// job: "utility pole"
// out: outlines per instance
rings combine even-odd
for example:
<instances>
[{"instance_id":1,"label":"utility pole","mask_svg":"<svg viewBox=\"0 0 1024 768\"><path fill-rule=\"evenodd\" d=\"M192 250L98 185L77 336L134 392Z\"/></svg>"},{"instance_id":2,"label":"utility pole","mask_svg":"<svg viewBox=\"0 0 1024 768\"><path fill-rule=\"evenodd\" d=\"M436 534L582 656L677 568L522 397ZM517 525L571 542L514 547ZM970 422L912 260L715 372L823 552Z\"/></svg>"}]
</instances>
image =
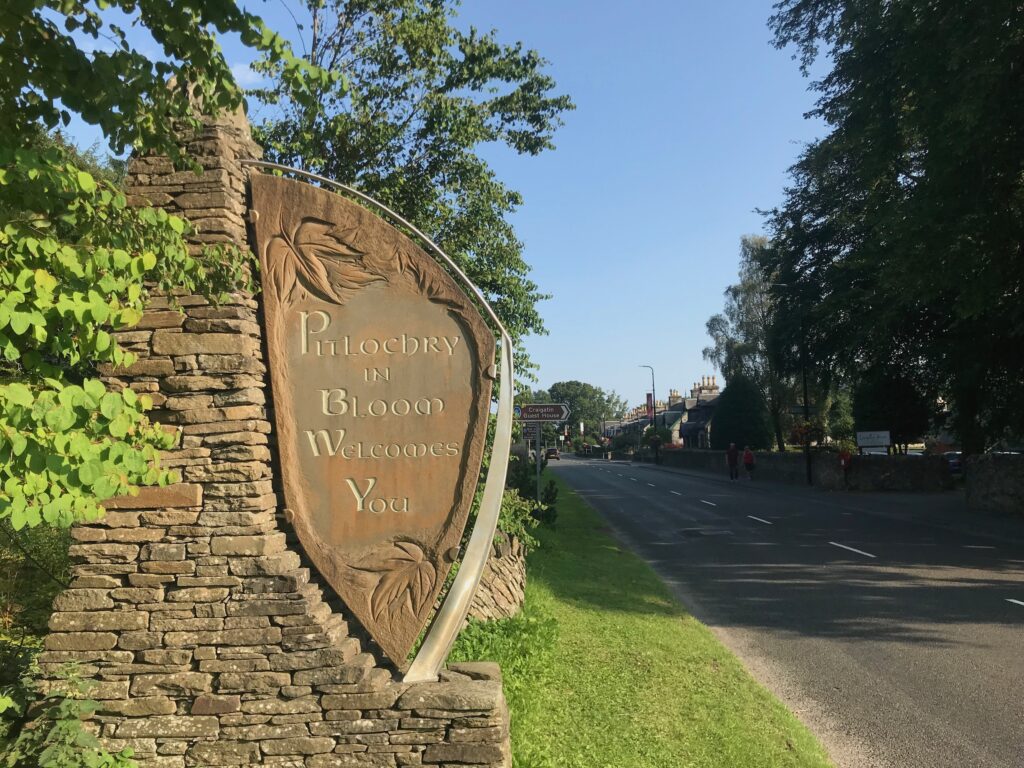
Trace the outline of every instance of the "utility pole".
<instances>
[{"instance_id":1,"label":"utility pole","mask_svg":"<svg viewBox=\"0 0 1024 768\"><path fill-rule=\"evenodd\" d=\"M647 365L640 365L637 367L644 367L649 368L651 372L652 386L651 426L652 428L652 442L654 446L655 456L655 464L659 464L659 442L657 439L656 414L656 398L655 375L653 366Z\"/></svg>"}]
</instances>

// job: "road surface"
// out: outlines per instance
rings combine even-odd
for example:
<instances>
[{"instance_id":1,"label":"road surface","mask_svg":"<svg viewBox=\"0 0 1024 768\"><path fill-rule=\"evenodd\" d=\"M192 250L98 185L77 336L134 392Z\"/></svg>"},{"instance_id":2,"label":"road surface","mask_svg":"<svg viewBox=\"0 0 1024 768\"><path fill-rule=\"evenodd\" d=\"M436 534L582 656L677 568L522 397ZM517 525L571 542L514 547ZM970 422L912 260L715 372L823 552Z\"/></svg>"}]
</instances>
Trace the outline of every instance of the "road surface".
<instances>
[{"instance_id":1,"label":"road surface","mask_svg":"<svg viewBox=\"0 0 1024 768\"><path fill-rule=\"evenodd\" d=\"M620 540L652 564L685 605L743 659L749 670L782 700L819 736L840 768L1024 768L1024 525L1016 542L970 534L923 522L935 497L829 493L793 486L677 472L653 466L567 458L549 465L601 513ZM908 504L919 506L908 516Z\"/></svg>"}]
</instances>

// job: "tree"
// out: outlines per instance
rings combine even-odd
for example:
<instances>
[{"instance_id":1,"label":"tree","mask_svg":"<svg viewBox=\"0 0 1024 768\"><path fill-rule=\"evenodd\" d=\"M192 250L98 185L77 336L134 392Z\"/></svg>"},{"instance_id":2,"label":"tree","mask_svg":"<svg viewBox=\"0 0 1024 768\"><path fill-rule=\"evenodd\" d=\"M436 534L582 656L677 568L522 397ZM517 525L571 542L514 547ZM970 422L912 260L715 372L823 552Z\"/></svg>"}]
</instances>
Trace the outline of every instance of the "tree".
<instances>
[{"instance_id":1,"label":"tree","mask_svg":"<svg viewBox=\"0 0 1024 768\"><path fill-rule=\"evenodd\" d=\"M771 290L771 275L762 268L771 245L766 237L746 235L741 238L740 282L727 288L724 312L713 316L707 321L706 329L714 344L705 348L702 354L722 372L728 382L740 376L755 384L768 411L778 451L785 451L784 431L788 418L788 409L796 400L796 384L793 376L784 373L779 363L779 356L773 346L772 327L775 321L777 301Z\"/></svg>"},{"instance_id":2,"label":"tree","mask_svg":"<svg viewBox=\"0 0 1024 768\"><path fill-rule=\"evenodd\" d=\"M953 405L954 425L966 452L978 451L1005 429L1024 432L1024 310L1019 298L1024 285L1024 75L1024 6L1012 0L970 4L956 1L880 3L869 0L779 0L771 22L777 46L796 45L805 70L824 48L834 66L814 87L820 96L814 115L825 120L831 133L807 147L794 167L783 205L769 216L776 252L773 266L782 282L800 285L799 311L809 327L808 350L815 363L852 374L878 365L916 382Z\"/></svg>"},{"instance_id":3,"label":"tree","mask_svg":"<svg viewBox=\"0 0 1024 768\"><path fill-rule=\"evenodd\" d=\"M847 442L853 440L855 435L855 425L852 408L852 396L847 388L838 388L831 400L830 406L827 410L827 432L830 438L838 442Z\"/></svg>"},{"instance_id":4,"label":"tree","mask_svg":"<svg viewBox=\"0 0 1024 768\"><path fill-rule=\"evenodd\" d=\"M395 209L439 243L484 293L517 344L526 334L545 332L536 305L544 297L532 281L509 217L522 201L520 195L504 186L477 152L484 144L500 144L531 156L552 147L551 136L572 104L567 96L553 94L554 80L542 71L546 62L534 51L498 43L495 32L461 31L451 24L458 2L449 0L307 0L311 28L307 61L341 75L342 79L314 87L312 102L300 100L292 82L282 77L282 64L269 60L259 66L275 79L272 86L253 93L276 110L257 130L271 160L309 170L355 186ZM520 368L527 358L520 352Z\"/></svg>"},{"instance_id":5,"label":"tree","mask_svg":"<svg viewBox=\"0 0 1024 768\"><path fill-rule=\"evenodd\" d=\"M569 423L577 428L570 429L573 434L578 434L578 424L583 421L585 434L602 435L602 422L608 420L620 417L625 410L625 401L613 391L607 392L597 386L574 380L552 384L548 391L550 402L567 403L570 409Z\"/></svg>"},{"instance_id":6,"label":"tree","mask_svg":"<svg viewBox=\"0 0 1024 768\"><path fill-rule=\"evenodd\" d=\"M893 371L873 367L863 375L854 391L852 406L852 415L858 431L890 431L894 446L901 447L906 453L907 445L922 438L927 432L936 410L934 403L910 380Z\"/></svg>"},{"instance_id":7,"label":"tree","mask_svg":"<svg viewBox=\"0 0 1024 768\"><path fill-rule=\"evenodd\" d=\"M139 484L167 483L173 475L158 468L157 452L173 440L145 417L151 403L129 390L109 393L96 377L96 365L131 363L109 332L131 326L140 319L148 285L212 294L244 284L244 255L237 249L208 249L201 257L189 253L186 222L161 210L128 208L123 193L82 168L63 144L40 137L76 110L85 121L100 126L112 147L174 153L174 130L197 122L197 104L209 111L238 107L241 97L212 32L233 32L277 61L289 82L327 77L290 58L282 40L229 0L183 3L160 0L139 4L125 0L108 4L150 31L164 58L154 61L131 46L123 30L80 1L35 3L16 0L0 11L0 174L0 515L17 528L40 524L63 525L100 515L104 499L134 491ZM113 50L86 50L77 40L102 36L114 44Z\"/></svg>"},{"instance_id":8,"label":"tree","mask_svg":"<svg viewBox=\"0 0 1024 768\"><path fill-rule=\"evenodd\" d=\"M725 449L730 443L734 443L739 447L749 446L753 449L767 449L771 447L773 439L773 430L760 390L754 382L740 374L729 380L727 385L717 400L711 422L710 444L713 449L720 450Z\"/></svg>"}]
</instances>

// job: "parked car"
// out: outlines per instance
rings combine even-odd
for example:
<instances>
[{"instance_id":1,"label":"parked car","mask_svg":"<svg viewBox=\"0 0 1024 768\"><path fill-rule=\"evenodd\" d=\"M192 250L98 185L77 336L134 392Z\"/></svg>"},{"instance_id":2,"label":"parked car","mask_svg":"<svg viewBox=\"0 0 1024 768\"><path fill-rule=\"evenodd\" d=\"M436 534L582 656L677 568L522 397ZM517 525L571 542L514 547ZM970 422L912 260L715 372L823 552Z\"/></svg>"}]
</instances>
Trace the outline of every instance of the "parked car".
<instances>
[{"instance_id":1,"label":"parked car","mask_svg":"<svg viewBox=\"0 0 1024 768\"><path fill-rule=\"evenodd\" d=\"M545 454L545 458L549 460L553 459L556 460L560 460L560 456L559 452L557 448L548 448Z\"/></svg>"},{"instance_id":2,"label":"parked car","mask_svg":"<svg viewBox=\"0 0 1024 768\"><path fill-rule=\"evenodd\" d=\"M961 451L950 451L942 454L946 460L951 474L956 475L962 473L962 468Z\"/></svg>"}]
</instances>

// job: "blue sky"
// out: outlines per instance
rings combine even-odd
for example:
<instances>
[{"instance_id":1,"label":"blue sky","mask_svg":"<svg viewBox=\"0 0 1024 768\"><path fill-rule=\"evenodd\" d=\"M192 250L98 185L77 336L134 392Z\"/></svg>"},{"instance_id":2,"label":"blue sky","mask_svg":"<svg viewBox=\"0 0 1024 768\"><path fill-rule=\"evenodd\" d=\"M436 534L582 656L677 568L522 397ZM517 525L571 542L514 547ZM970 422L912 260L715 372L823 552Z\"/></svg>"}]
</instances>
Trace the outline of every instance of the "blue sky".
<instances>
[{"instance_id":1,"label":"blue sky","mask_svg":"<svg viewBox=\"0 0 1024 768\"><path fill-rule=\"evenodd\" d=\"M500 177L526 197L514 221L538 284L554 297L541 307L550 335L529 341L530 354L540 365L540 386L574 378L614 390L635 405L650 387L650 372L640 364L654 365L659 398L671 387L686 389L702 375L715 372L702 358L707 318L722 308L724 288L736 279L740 235L762 231L762 218L754 210L779 204L788 169L804 143L821 134L821 124L802 118L815 101L789 52L774 49L766 23L771 11L771 0L731 0L639 3L520 0L517 2L468 2L461 17L480 27L496 27L504 40L522 40L551 60L550 71L578 105L556 137L557 150L532 159L496 152L489 156Z\"/></svg>"},{"instance_id":2,"label":"blue sky","mask_svg":"<svg viewBox=\"0 0 1024 768\"><path fill-rule=\"evenodd\" d=\"M550 60L549 71L578 105L555 138L556 150L532 158L489 147L485 152L500 178L526 200L513 219L537 284L553 297L540 307L550 335L528 340L530 354L539 365L539 387L574 378L613 390L637 405L650 387L650 372L642 364L654 365L659 398L672 386L684 390L703 375L715 372L702 358L707 318L722 308L723 291L736 277L740 236L762 231L756 208L768 208L780 202L787 171L803 144L821 133L821 125L802 117L815 101L789 52L773 49L767 24L772 0L649 0L630 4L597 0L465 0L458 23L497 29L502 42L522 41ZM277 2L247 4L286 36L293 37L294 25ZM224 50L238 73L244 74L247 58L228 41ZM79 140L88 145L96 136L83 130Z\"/></svg>"}]
</instances>

